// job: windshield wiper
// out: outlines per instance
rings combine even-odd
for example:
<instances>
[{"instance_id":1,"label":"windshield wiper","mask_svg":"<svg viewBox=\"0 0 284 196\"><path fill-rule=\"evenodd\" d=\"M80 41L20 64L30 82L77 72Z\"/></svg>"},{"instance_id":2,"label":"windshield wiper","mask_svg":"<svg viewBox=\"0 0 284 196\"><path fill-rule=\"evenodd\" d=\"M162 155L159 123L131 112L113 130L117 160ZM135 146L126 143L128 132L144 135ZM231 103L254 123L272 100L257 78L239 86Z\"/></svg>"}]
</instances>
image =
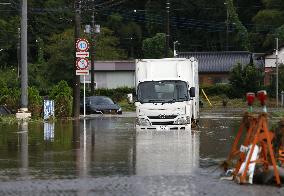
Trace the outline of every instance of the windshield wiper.
<instances>
[{"instance_id":1,"label":"windshield wiper","mask_svg":"<svg viewBox=\"0 0 284 196\"><path fill-rule=\"evenodd\" d=\"M172 103L176 102L176 99L173 99L166 101L166 103Z\"/></svg>"},{"instance_id":2,"label":"windshield wiper","mask_svg":"<svg viewBox=\"0 0 284 196\"><path fill-rule=\"evenodd\" d=\"M166 100L156 99L150 99L147 101L151 103L160 102L164 102Z\"/></svg>"},{"instance_id":3,"label":"windshield wiper","mask_svg":"<svg viewBox=\"0 0 284 196\"><path fill-rule=\"evenodd\" d=\"M187 101L189 99L187 98L179 98L178 101Z\"/></svg>"}]
</instances>

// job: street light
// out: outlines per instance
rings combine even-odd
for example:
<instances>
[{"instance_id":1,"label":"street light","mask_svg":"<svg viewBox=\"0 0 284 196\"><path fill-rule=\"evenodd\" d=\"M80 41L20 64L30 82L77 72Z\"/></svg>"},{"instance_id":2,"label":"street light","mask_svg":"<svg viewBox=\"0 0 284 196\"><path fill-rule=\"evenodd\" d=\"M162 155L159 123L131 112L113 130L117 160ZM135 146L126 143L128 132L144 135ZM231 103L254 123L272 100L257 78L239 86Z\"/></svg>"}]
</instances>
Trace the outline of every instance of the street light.
<instances>
[{"instance_id":1,"label":"street light","mask_svg":"<svg viewBox=\"0 0 284 196\"><path fill-rule=\"evenodd\" d=\"M176 46L177 45L181 44L177 41L174 41L173 43L174 57L178 56L177 55Z\"/></svg>"},{"instance_id":2,"label":"street light","mask_svg":"<svg viewBox=\"0 0 284 196\"><path fill-rule=\"evenodd\" d=\"M12 3L0 3L0 5L10 5Z\"/></svg>"},{"instance_id":3,"label":"street light","mask_svg":"<svg viewBox=\"0 0 284 196\"><path fill-rule=\"evenodd\" d=\"M166 38L165 42L166 40L165 45L165 58L168 58L169 41L170 39L170 0L167 0L166 5Z\"/></svg>"}]
</instances>

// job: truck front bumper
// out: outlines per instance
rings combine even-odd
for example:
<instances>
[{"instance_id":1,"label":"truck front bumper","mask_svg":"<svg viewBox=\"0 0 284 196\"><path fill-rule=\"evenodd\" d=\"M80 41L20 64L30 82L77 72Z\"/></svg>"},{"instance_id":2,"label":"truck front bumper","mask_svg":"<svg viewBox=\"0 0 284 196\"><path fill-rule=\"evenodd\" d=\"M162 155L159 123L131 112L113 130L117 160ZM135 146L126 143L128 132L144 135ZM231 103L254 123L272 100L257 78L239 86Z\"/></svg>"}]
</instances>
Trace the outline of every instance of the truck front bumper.
<instances>
[{"instance_id":1,"label":"truck front bumper","mask_svg":"<svg viewBox=\"0 0 284 196\"><path fill-rule=\"evenodd\" d=\"M137 131L150 130L164 131L177 130L191 130L191 125L189 124L185 124L187 125L158 125L144 126L136 125L136 129Z\"/></svg>"}]
</instances>

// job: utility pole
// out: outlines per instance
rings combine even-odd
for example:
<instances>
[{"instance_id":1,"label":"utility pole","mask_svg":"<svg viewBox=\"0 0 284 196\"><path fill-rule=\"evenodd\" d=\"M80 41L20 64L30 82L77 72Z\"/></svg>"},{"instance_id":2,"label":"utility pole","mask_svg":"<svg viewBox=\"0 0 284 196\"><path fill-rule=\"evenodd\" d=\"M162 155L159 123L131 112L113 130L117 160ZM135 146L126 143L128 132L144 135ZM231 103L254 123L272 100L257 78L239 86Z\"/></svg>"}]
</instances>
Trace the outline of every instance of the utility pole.
<instances>
[{"instance_id":1,"label":"utility pole","mask_svg":"<svg viewBox=\"0 0 284 196\"><path fill-rule=\"evenodd\" d=\"M22 0L21 11L21 111L26 112L28 111L28 82L27 63L27 0Z\"/></svg>"},{"instance_id":2,"label":"utility pole","mask_svg":"<svg viewBox=\"0 0 284 196\"><path fill-rule=\"evenodd\" d=\"M275 60L276 68L276 107L278 108L279 99L278 94L279 87L278 84L279 83L278 72L279 71L278 68L278 38L276 38L276 52L275 50L276 58L276 62Z\"/></svg>"},{"instance_id":3,"label":"utility pole","mask_svg":"<svg viewBox=\"0 0 284 196\"><path fill-rule=\"evenodd\" d=\"M228 3L226 2L224 3L226 7L226 51L230 50L229 49L229 45L228 47L229 41L229 18Z\"/></svg>"},{"instance_id":4,"label":"utility pole","mask_svg":"<svg viewBox=\"0 0 284 196\"><path fill-rule=\"evenodd\" d=\"M166 35L165 50L165 56L166 58L169 57L168 50L169 50L169 46L170 30L170 26L169 22L170 24L169 18L170 20L169 16L170 18L170 0L167 0L166 5Z\"/></svg>"},{"instance_id":5,"label":"utility pole","mask_svg":"<svg viewBox=\"0 0 284 196\"><path fill-rule=\"evenodd\" d=\"M94 95L94 56L95 48L94 50L95 45L94 41L96 40L94 40L95 32L95 5L93 5L92 21L91 34L91 42L90 44L91 48L90 53L91 51L91 86L90 84L91 88L91 95ZM93 3L95 3L94 1Z\"/></svg>"},{"instance_id":6,"label":"utility pole","mask_svg":"<svg viewBox=\"0 0 284 196\"><path fill-rule=\"evenodd\" d=\"M73 116L74 118L78 118L80 114L80 76L78 75L76 75L76 56L74 56L74 69L73 73L74 77L73 86ZM79 0L75 0L75 37L75 41L80 38L81 22L81 15L80 17L81 11L81 1ZM74 42L74 46L75 48L75 44Z\"/></svg>"},{"instance_id":7,"label":"utility pole","mask_svg":"<svg viewBox=\"0 0 284 196\"><path fill-rule=\"evenodd\" d=\"M21 36L21 30L22 29L18 28L18 35L17 50L17 61L18 65L17 70L17 79L21 78L20 77L20 67L21 63L20 50L21 46L20 48Z\"/></svg>"}]
</instances>

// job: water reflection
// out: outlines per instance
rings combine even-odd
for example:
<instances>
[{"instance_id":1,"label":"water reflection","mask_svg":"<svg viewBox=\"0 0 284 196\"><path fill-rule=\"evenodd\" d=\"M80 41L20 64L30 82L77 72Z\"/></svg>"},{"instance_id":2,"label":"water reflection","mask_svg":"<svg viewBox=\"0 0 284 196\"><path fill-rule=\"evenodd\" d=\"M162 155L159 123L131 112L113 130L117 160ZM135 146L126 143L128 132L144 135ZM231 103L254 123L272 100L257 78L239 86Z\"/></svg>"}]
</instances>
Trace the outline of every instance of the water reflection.
<instances>
[{"instance_id":1,"label":"water reflection","mask_svg":"<svg viewBox=\"0 0 284 196\"><path fill-rule=\"evenodd\" d=\"M201 118L199 124L200 124L200 128L199 128L201 135L200 144L201 142L200 151L200 157L206 162L204 166L206 167L206 164L208 164L208 159L212 159L213 161L217 159L225 159L231 147L234 138L237 132L240 120L239 118L233 119L227 119L221 118L223 119L213 118L211 115L211 118Z\"/></svg>"},{"instance_id":2,"label":"water reflection","mask_svg":"<svg viewBox=\"0 0 284 196\"><path fill-rule=\"evenodd\" d=\"M179 131L137 131L136 136L136 175L169 175L173 174L177 175L182 174L189 174L193 172L199 165L199 132L181 130Z\"/></svg>"},{"instance_id":3,"label":"water reflection","mask_svg":"<svg viewBox=\"0 0 284 196\"><path fill-rule=\"evenodd\" d=\"M90 164L91 164L92 156L92 152L95 145L94 138L95 130L91 129L90 127L91 123L88 123L89 127L86 127L86 121L85 119L81 121L80 122L80 126L79 147L80 148L76 149L76 154L77 166L78 176L81 178L85 178L89 176Z\"/></svg>"},{"instance_id":4,"label":"water reflection","mask_svg":"<svg viewBox=\"0 0 284 196\"><path fill-rule=\"evenodd\" d=\"M28 171L29 166L28 151L29 151L28 144L28 122L24 121L21 121L19 124L18 140L19 154L20 159L19 172L21 177L28 177L29 173L29 169Z\"/></svg>"},{"instance_id":5,"label":"water reflection","mask_svg":"<svg viewBox=\"0 0 284 196\"><path fill-rule=\"evenodd\" d=\"M55 123L53 122L44 122L44 139L45 141L49 141L53 142L54 140L54 133Z\"/></svg>"},{"instance_id":6,"label":"water reflection","mask_svg":"<svg viewBox=\"0 0 284 196\"><path fill-rule=\"evenodd\" d=\"M192 173L198 167L203 164L202 161L208 158L214 159L223 158L227 155L234 137L234 132L232 129L237 127L239 119L235 120L229 119L216 121L215 119L204 118L200 120L201 127L198 132L184 131L138 131L134 130L135 118L106 117L102 116L90 119L69 121L56 121L54 124L50 123L27 123L7 125L0 124L0 179L11 178L25 177L40 179L81 178L83 179L104 176L127 176L136 175L140 176L157 175L182 175Z\"/></svg>"},{"instance_id":7,"label":"water reflection","mask_svg":"<svg viewBox=\"0 0 284 196\"><path fill-rule=\"evenodd\" d=\"M135 131L133 128L135 119L131 118L117 118L102 117L93 119L89 120L86 120L87 142L87 151L89 146L93 146L90 153L91 159L90 165L91 169L88 175L94 176L107 175L132 175L134 170L133 156L134 136Z\"/></svg>"}]
</instances>

